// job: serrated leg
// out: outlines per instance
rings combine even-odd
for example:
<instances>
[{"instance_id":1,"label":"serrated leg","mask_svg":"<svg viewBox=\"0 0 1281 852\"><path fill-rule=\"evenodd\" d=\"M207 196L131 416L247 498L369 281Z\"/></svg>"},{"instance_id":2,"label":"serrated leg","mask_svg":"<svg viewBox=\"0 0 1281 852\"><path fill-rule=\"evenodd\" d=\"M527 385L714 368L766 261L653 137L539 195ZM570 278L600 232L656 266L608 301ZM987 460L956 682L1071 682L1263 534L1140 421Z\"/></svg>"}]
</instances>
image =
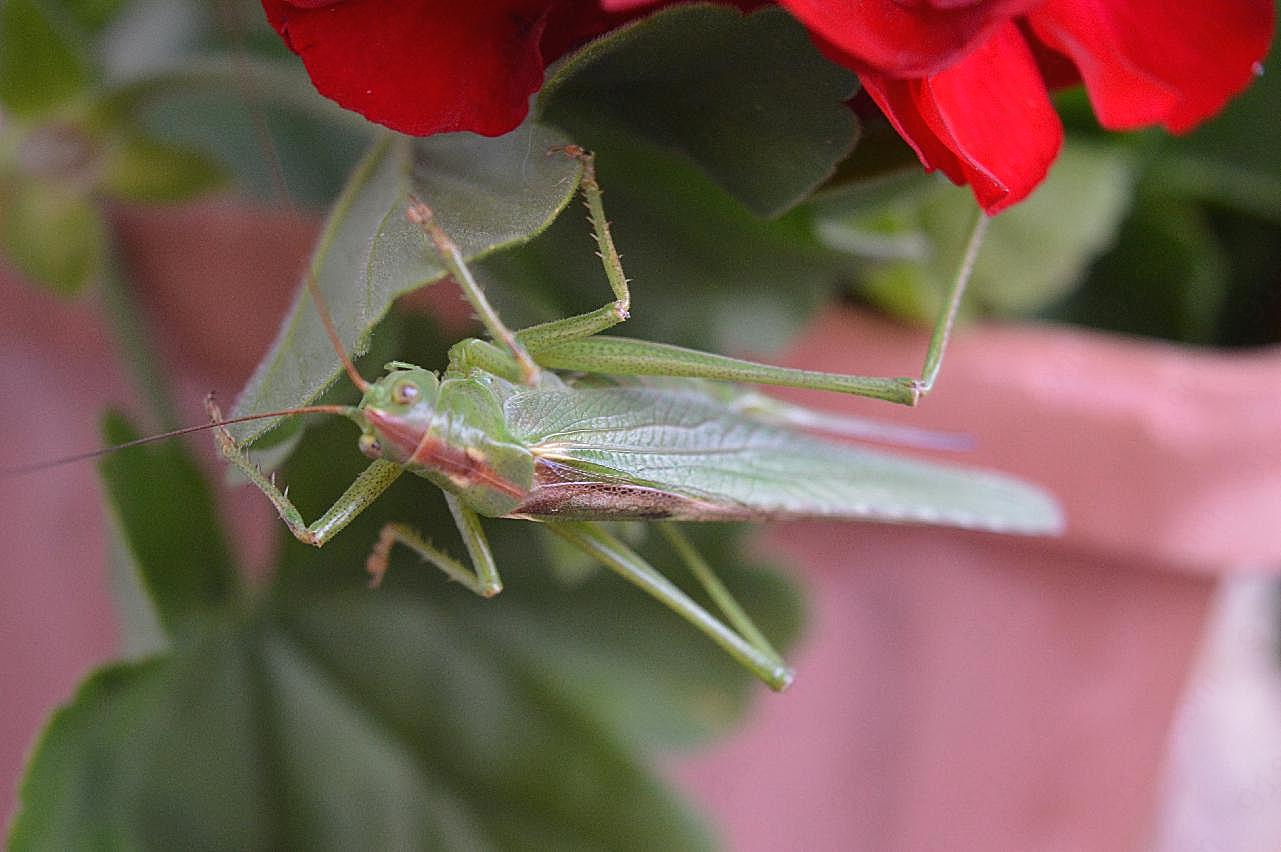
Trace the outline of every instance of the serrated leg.
<instances>
[{"instance_id":1,"label":"serrated leg","mask_svg":"<svg viewBox=\"0 0 1281 852\"><path fill-rule=\"evenodd\" d=\"M487 598L492 597L503 589L488 543L476 514L462 505L454 495L446 493L445 497L468 552L473 567L469 568L449 554L433 545L415 530L403 523L389 523L384 526L376 543L367 560L367 569L371 577L371 587L379 587L388 568L390 553L395 544L402 544L477 595Z\"/></svg>"},{"instance_id":2,"label":"serrated leg","mask_svg":"<svg viewBox=\"0 0 1281 852\"><path fill-rule=\"evenodd\" d=\"M224 458L236 467L269 499L292 534L301 542L319 547L327 542L381 495L403 473L403 468L390 462L379 460L370 464L319 519L309 525L284 491L276 485L273 478L265 475L237 443L225 427L217 426L214 430L217 447ZM214 423L222 422L222 413L210 396L206 401L206 408Z\"/></svg>"}]
</instances>

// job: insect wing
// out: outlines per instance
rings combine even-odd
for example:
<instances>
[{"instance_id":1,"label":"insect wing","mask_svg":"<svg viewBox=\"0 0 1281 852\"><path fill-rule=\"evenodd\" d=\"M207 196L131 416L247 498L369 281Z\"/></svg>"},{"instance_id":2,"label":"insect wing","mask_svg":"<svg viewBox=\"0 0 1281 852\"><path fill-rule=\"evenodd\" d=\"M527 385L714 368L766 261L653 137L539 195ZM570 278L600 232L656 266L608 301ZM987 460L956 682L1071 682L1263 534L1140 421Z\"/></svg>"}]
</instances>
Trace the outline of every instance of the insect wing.
<instances>
[{"instance_id":1,"label":"insect wing","mask_svg":"<svg viewBox=\"0 0 1281 852\"><path fill-rule=\"evenodd\" d=\"M636 387L528 391L509 397L505 407L513 434L527 443L541 463L541 477L525 515L554 515L566 510L575 517L662 517L687 520L755 520L822 517L933 524L1011 533L1038 534L1057 532L1063 524L1058 506L1043 490L1011 477L833 443L730 411L703 393Z\"/></svg>"}]
</instances>

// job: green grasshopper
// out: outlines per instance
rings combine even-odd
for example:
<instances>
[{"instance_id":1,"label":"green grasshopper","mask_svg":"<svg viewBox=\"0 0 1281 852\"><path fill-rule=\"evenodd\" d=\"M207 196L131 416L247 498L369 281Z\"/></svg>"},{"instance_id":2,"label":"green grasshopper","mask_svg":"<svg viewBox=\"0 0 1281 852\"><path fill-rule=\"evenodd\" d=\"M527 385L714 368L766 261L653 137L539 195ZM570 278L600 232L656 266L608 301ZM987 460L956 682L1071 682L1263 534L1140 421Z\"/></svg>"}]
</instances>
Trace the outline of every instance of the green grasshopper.
<instances>
[{"instance_id":1,"label":"green grasshopper","mask_svg":"<svg viewBox=\"0 0 1281 852\"><path fill-rule=\"evenodd\" d=\"M309 525L288 497L237 445L212 398L207 404L221 453L268 497L295 538L310 545L323 546L407 470L440 486L466 548L470 566L431 544L405 523L388 523L367 560L375 584L382 578L394 545L403 545L479 596L494 596L503 588L480 518L530 519L649 593L694 625L775 690L785 688L793 676L787 666L675 525L659 527L730 624L707 611L597 521L747 521L820 517L924 523L1025 534L1051 533L1061 525L1056 506L1044 493L1014 479L898 457L820 440L794 428L807 422L803 410L717 383L730 382L814 388L913 404L932 387L981 232L980 225L929 347L925 369L918 379L861 377L770 366L653 342L597 335L629 317L630 290L608 227L591 155L571 147L583 165L581 191L614 300L594 311L512 332L499 319L452 241L424 203L413 201L407 211L470 301L494 342L468 338L452 346L443 375L402 361L386 364L387 375L369 383L346 357L314 281L307 282L329 337L362 398L357 406L314 406L306 410L345 415L359 426L358 448L373 461L319 519ZM555 371L629 377L600 383L576 382Z\"/></svg>"}]
</instances>

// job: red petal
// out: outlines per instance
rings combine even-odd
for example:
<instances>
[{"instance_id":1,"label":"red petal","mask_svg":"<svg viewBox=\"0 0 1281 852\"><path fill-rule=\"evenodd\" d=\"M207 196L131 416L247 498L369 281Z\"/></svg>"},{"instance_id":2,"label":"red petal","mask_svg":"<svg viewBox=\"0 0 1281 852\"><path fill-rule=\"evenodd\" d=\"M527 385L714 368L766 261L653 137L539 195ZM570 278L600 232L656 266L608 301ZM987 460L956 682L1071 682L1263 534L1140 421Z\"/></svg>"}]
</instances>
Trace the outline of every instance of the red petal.
<instances>
[{"instance_id":1,"label":"red petal","mask_svg":"<svg viewBox=\"0 0 1281 852\"><path fill-rule=\"evenodd\" d=\"M1270 44L1274 19L1272 0L1216 0L1212 2L1170 2L1166 0L1049 0L1027 16L1037 37L1075 62L1088 90L1095 112L1103 126L1125 130L1158 122L1174 132L1185 131L1220 110L1229 99L1247 86Z\"/></svg>"},{"instance_id":2,"label":"red petal","mask_svg":"<svg viewBox=\"0 0 1281 852\"><path fill-rule=\"evenodd\" d=\"M956 184L969 184L980 205L991 215L1026 197L1044 178L1062 143L1062 126L1051 104L1033 56L1017 27L1011 23L1001 27L960 63L927 79L903 80L861 73L863 84L905 140L911 144L928 170L941 170Z\"/></svg>"},{"instance_id":3,"label":"red petal","mask_svg":"<svg viewBox=\"0 0 1281 852\"><path fill-rule=\"evenodd\" d=\"M517 0L459 3L446 0L349 0L307 9L283 0L262 0L269 19L291 49L301 57L318 91L342 105L393 129L418 136L464 129L491 136L505 133L520 123L527 111L529 95L541 85L543 65L539 44L551 0Z\"/></svg>"},{"instance_id":4,"label":"red petal","mask_svg":"<svg viewBox=\"0 0 1281 852\"><path fill-rule=\"evenodd\" d=\"M898 77L923 77L939 72L956 62L991 30L1036 6L1040 0L941 0L909 2L902 0L779 0L783 5L810 30L828 55L840 63L859 71L867 70Z\"/></svg>"}]
</instances>

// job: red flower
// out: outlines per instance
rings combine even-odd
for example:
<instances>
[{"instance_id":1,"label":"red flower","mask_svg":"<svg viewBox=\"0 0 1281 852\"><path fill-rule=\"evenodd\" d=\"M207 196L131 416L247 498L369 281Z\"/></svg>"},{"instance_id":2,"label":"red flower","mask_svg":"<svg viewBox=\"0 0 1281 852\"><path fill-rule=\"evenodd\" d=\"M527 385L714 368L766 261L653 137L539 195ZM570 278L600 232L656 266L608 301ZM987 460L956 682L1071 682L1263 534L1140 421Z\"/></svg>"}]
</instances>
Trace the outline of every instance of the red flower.
<instances>
[{"instance_id":1,"label":"red flower","mask_svg":"<svg viewBox=\"0 0 1281 852\"><path fill-rule=\"evenodd\" d=\"M863 0L780 0L808 28L827 55L857 72L868 92L929 169L940 169L957 184L968 184L989 214L1025 198L1043 178L1061 145L1062 128L1048 98L1048 86L1082 79L1100 123L1107 128L1121 130L1156 124L1181 133L1214 114L1249 83L1272 38L1272 0L1178 0Z\"/></svg>"},{"instance_id":2,"label":"red flower","mask_svg":"<svg viewBox=\"0 0 1281 852\"><path fill-rule=\"evenodd\" d=\"M857 72L866 90L930 170L941 170L957 184L969 184L982 207L992 214L1026 197L1043 179L1061 144L1062 129L1047 92L1056 85L1083 80L1101 124L1116 130L1158 124L1181 133L1213 114L1248 84L1272 37L1273 0L779 0L808 29L827 56ZM271 23L305 63L318 89L343 105L395 129L418 135L460 129L498 136L523 120L529 97L541 85L544 63L642 10L671 0L478 0L466 4L442 0L262 0Z\"/></svg>"},{"instance_id":3,"label":"red flower","mask_svg":"<svg viewBox=\"0 0 1281 852\"><path fill-rule=\"evenodd\" d=\"M415 136L466 129L485 135L501 135L521 123L527 111L529 96L541 86L544 64L571 47L627 18L605 12L592 0L474 0L262 0L268 18L290 48L302 58L317 89L341 105L389 127Z\"/></svg>"}]
</instances>

